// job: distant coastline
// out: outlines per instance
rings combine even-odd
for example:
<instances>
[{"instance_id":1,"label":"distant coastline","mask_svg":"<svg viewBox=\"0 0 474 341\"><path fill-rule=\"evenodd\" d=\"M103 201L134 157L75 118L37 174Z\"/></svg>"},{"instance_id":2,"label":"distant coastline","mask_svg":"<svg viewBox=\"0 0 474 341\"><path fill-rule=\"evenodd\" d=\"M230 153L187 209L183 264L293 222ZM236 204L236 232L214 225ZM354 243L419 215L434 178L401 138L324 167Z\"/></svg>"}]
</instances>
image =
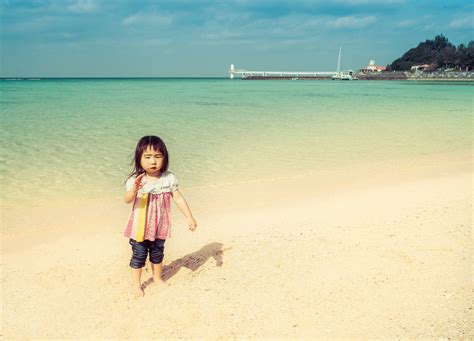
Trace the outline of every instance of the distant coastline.
<instances>
[{"instance_id":1,"label":"distant coastline","mask_svg":"<svg viewBox=\"0 0 474 341\"><path fill-rule=\"evenodd\" d=\"M358 80L391 81L393 80L404 81L437 81L444 82L448 81L455 82L470 82L474 81L474 72L442 71L435 71L429 72L425 71L416 73L405 71L395 71L391 72L369 73L370 74L358 73L354 74ZM79 80L96 80L100 81L119 80L187 80L191 79L198 80L227 80L229 77L0 77L0 81L43 81L68 80L72 81ZM302 77L282 76L274 77L270 76L264 77L248 77L244 80L331 80L331 77Z\"/></svg>"},{"instance_id":2,"label":"distant coastline","mask_svg":"<svg viewBox=\"0 0 474 341\"><path fill-rule=\"evenodd\" d=\"M425 71L412 73L407 71L394 71L392 72L373 73L367 74L363 74L359 73L355 75L361 80L397 80L420 81L468 81L466 82L474 81L474 72L444 71L435 71L429 72Z\"/></svg>"},{"instance_id":3,"label":"distant coastline","mask_svg":"<svg viewBox=\"0 0 474 341\"><path fill-rule=\"evenodd\" d=\"M416 72L402 71L394 71L390 72L386 71L387 72L377 72L365 73L359 72L354 74L357 80L378 81L409 81L460 82L474 82L474 72L469 71L465 72L455 71L420 71ZM331 77L327 76L300 76L296 77L292 76L249 76L240 79L245 80L331 80Z\"/></svg>"}]
</instances>

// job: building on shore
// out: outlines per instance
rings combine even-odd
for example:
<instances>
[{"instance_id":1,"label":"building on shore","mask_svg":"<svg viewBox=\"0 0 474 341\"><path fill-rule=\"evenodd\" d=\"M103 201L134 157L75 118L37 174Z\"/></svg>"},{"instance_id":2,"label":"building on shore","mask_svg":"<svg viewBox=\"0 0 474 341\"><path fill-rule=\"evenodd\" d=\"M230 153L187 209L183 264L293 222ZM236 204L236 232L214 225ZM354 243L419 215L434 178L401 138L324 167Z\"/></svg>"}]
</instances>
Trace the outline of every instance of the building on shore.
<instances>
[{"instance_id":1,"label":"building on shore","mask_svg":"<svg viewBox=\"0 0 474 341\"><path fill-rule=\"evenodd\" d=\"M368 65L364 68L360 69L358 72L365 74L373 72L382 72L386 70L386 67L384 66L379 66L375 64L375 60L370 60Z\"/></svg>"},{"instance_id":2,"label":"building on shore","mask_svg":"<svg viewBox=\"0 0 474 341\"><path fill-rule=\"evenodd\" d=\"M420 71L424 71L430 68L430 65L428 64L423 64L421 65L413 65L410 70L412 72Z\"/></svg>"}]
</instances>

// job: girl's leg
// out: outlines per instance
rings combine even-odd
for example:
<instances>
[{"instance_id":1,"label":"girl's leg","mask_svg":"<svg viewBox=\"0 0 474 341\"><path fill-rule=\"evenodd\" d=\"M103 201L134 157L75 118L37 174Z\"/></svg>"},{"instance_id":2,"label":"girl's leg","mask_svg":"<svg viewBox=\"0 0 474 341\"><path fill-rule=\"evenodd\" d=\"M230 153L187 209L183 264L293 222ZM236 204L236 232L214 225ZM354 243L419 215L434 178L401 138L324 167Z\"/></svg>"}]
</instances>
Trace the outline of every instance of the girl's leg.
<instances>
[{"instance_id":1,"label":"girl's leg","mask_svg":"<svg viewBox=\"0 0 474 341\"><path fill-rule=\"evenodd\" d=\"M153 279L154 283L164 283L163 279L161 278L162 272L162 263L157 264L151 263L152 270L153 274Z\"/></svg>"},{"instance_id":2,"label":"girl's leg","mask_svg":"<svg viewBox=\"0 0 474 341\"><path fill-rule=\"evenodd\" d=\"M141 283L141 278L142 268L137 269L133 268L131 269L132 273L132 276L133 286L135 293L136 297L140 297L144 296L144 292Z\"/></svg>"},{"instance_id":3,"label":"girl's leg","mask_svg":"<svg viewBox=\"0 0 474 341\"><path fill-rule=\"evenodd\" d=\"M162 273L162 265L164 254L164 246L165 240L157 239L151 243L150 252L150 259L153 275L154 283L161 284L166 283L161 279Z\"/></svg>"},{"instance_id":4,"label":"girl's leg","mask_svg":"<svg viewBox=\"0 0 474 341\"><path fill-rule=\"evenodd\" d=\"M132 253L133 251L132 257L130 261L131 273L132 273L133 289L137 297L144 296L144 292L141 283L141 278L142 268L144 267L147 255L147 247L144 242L138 242L130 238L130 244L132 247Z\"/></svg>"}]
</instances>

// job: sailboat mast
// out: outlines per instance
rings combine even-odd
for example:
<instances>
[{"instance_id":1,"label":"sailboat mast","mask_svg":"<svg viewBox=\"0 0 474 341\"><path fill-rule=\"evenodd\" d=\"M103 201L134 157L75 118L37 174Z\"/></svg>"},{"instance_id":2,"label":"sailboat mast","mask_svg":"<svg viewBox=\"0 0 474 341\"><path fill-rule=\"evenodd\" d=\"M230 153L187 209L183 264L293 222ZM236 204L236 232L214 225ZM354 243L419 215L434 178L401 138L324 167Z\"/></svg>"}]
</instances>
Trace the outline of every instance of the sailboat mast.
<instances>
[{"instance_id":1,"label":"sailboat mast","mask_svg":"<svg viewBox=\"0 0 474 341\"><path fill-rule=\"evenodd\" d=\"M338 75L340 73L340 69L341 57L342 46L341 45L339 52L337 67L337 71Z\"/></svg>"}]
</instances>

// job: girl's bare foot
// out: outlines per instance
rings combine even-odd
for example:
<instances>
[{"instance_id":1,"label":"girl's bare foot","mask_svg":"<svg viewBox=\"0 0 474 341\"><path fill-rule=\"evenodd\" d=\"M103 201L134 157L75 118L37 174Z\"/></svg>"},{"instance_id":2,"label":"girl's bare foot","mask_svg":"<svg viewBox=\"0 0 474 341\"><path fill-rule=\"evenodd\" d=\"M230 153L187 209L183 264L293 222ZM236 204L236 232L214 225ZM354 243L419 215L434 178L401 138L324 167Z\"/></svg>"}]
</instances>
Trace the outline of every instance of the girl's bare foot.
<instances>
[{"instance_id":1,"label":"girl's bare foot","mask_svg":"<svg viewBox=\"0 0 474 341\"><path fill-rule=\"evenodd\" d=\"M140 287L134 287L134 295L136 298L143 297L144 295L144 291L142 287L143 286L138 286Z\"/></svg>"}]
</instances>

